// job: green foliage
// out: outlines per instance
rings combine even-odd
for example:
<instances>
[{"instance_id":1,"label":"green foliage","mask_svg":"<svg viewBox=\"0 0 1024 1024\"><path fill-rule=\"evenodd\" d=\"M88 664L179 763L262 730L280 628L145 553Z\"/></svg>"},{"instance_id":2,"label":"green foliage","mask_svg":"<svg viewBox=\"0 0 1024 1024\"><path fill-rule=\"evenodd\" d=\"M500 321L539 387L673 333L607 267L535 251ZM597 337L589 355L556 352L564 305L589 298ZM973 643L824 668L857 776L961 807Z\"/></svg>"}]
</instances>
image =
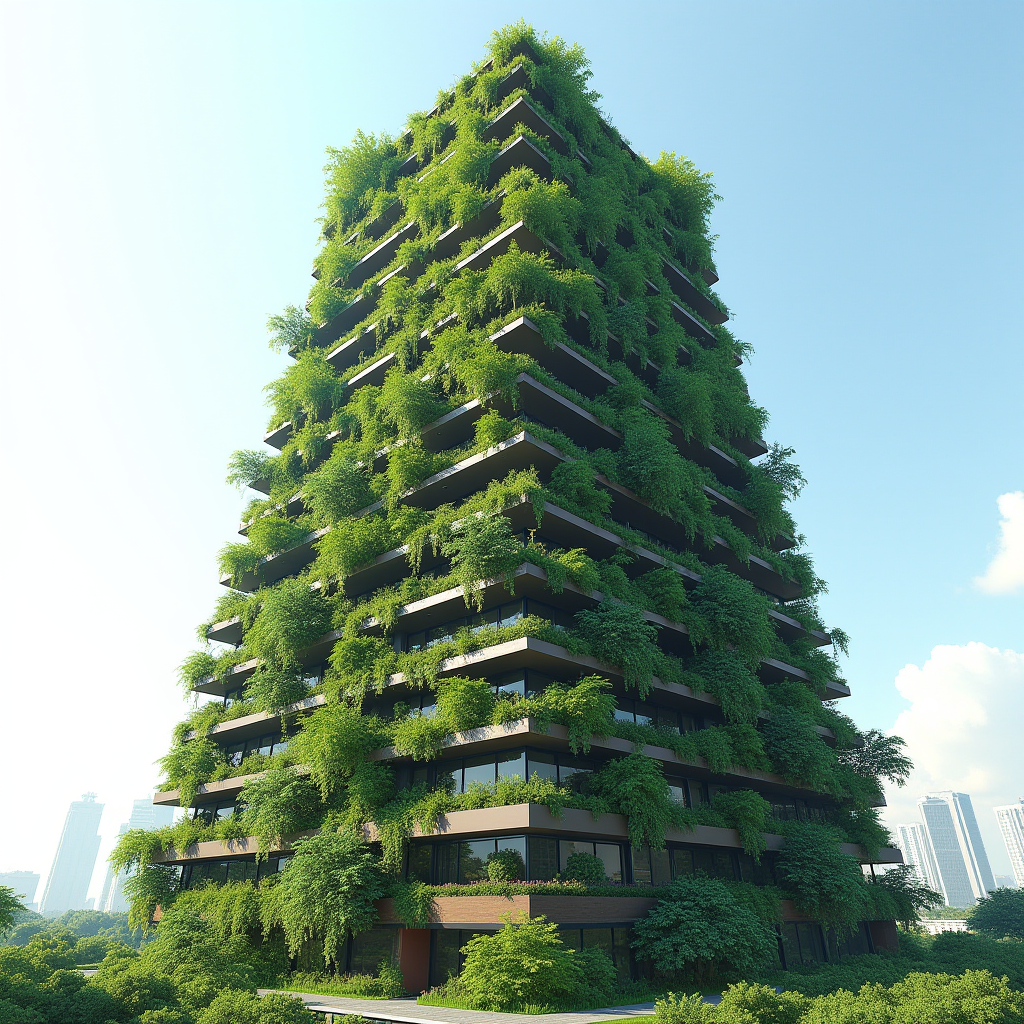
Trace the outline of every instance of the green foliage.
<instances>
[{"instance_id":1,"label":"green foliage","mask_svg":"<svg viewBox=\"0 0 1024 1024\"><path fill-rule=\"evenodd\" d=\"M273 666L291 668L297 666L299 653L328 631L332 617L332 609L320 590L311 588L308 578L301 576L281 581L277 586L262 591L260 595L260 609L252 625L245 633L245 644L250 654Z\"/></svg>"},{"instance_id":2,"label":"green foliage","mask_svg":"<svg viewBox=\"0 0 1024 1024\"><path fill-rule=\"evenodd\" d=\"M752 790L719 791L713 799L713 808L725 818L731 826L738 830L744 851L759 860L766 847L766 842L764 833L768 831L767 819L770 812L770 806L762 795Z\"/></svg>"},{"instance_id":3,"label":"green foliage","mask_svg":"<svg viewBox=\"0 0 1024 1024\"><path fill-rule=\"evenodd\" d=\"M817 697L839 669L807 639L783 644L769 615L770 601L736 573L699 560L722 537L742 564L755 554L800 586L803 598L784 607L805 626L819 628L813 600L823 587L805 551L775 551L777 534L796 534L785 504L805 482L788 449L777 444L757 468L729 440L760 437L768 417L751 402L736 357L748 351L725 327L713 326L706 344L686 336L670 308L666 262L682 267L700 294L724 309L699 272L714 268L709 219L716 197L710 176L672 152L652 163L633 154L597 111L584 53L519 23L493 35L492 62L441 95L437 112L414 114L401 138L358 134L348 147L329 151L323 232L307 311L291 305L268 322L272 346L295 359L267 391L272 426L291 425L280 456L237 451L229 464L229 481L270 492L247 507L247 540L224 547L220 571L255 593L230 592L217 606L215 619L239 618L244 642L237 650L202 649L184 662L180 678L189 689L211 676L227 683L236 664L257 660L240 703L196 712L178 730L162 768L187 805L201 785L234 772L209 732L213 724L245 713L278 711L309 693L302 677L316 642L336 630L319 711L287 722L291 743L285 754L246 758L239 814L212 827L190 818L161 833L123 837L114 860L138 868L135 921L147 921L157 903L198 914L218 942L254 930L256 913L270 943L280 923L293 950L306 937L337 944L366 918L349 889L331 903L342 866L338 849L372 820L382 853L353 852L351 869L395 872L412 829L432 830L445 812L525 802L624 814L635 845L663 846L666 830L705 822L736 827L749 853L763 850L767 803L753 791L724 792L698 814L671 803L660 763L638 751L656 745L723 775L735 767L775 772L837 798L829 820L870 851L888 840L874 810L880 779L902 783L909 768L899 740L867 733L861 746L853 725ZM456 795L444 784L396 791L393 770L369 753L391 745L398 756L429 761L460 732L527 718L566 728L572 752L587 752L594 737L617 736L638 748L568 787L539 779L506 779ZM455 658L523 636L547 641L620 670L628 688L645 697L655 677L717 698L726 722L686 734L614 720L615 700L601 677L551 685L535 697L496 699L487 681L447 676ZM564 630L533 614L512 626L459 629L441 643L403 652L394 635L401 606L461 586L467 607L483 610L482 580L503 579L510 592L523 562L543 568L550 593L599 592L605 601ZM253 834L261 852L318 828L275 886L223 889L218 897L177 893L166 869L147 867L159 851L208 839ZM470 495L432 509L419 484L462 459L491 450L524 429L565 454L557 465L513 469ZM528 95L567 143L568 154L528 128L516 126L550 160L550 176L517 166L492 180L492 159L506 141L484 137L487 124L524 91L502 94L511 59L522 64ZM503 329L519 314L533 321L549 349L563 343L615 378L604 395L585 397L550 372L548 359L504 350ZM528 373L616 431L614 444L595 450L518 411L521 374ZM586 550L521 539L523 500L542 531L545 501L623 538L623 547L598 561ZM611 480L678 525L670 546L614 520ZM463 264L486 240L472 224L487 207L493 234L520 220L543 241ZM327 359L322 327L344 308L366 314L341 341L359 339L362 355L339 372ZM397 685L436 692L434 713L409 712L401 703L386 722L365 707ZM348 273L389 231L413 223L389 266L355 286ZM865 890L866 905L900 915L920 898L895 877ZM685 658L666 653L645 611L686 626L693 649ZM717 480L700 448L714 443L736 459L748 482L739 490ZM812 685L761 684L755 673L770 656L805 670ZM757 519L749 534L712 510L711 490L747 507ZM192 1020L211 1002L209 973L200 972L193 991L178 1001ZM247 1019L263 1011L242 996L226 996L214 1013ZM380 384L368 385L362 371L385 355L394 361ZM513 885L519 868L495 857L495 885ZM632 547L658 551L666 565L645 572ZM441 260L434 243L453 226L463 239ZM311 547L316 559L307 568L269 559L288 550L299 562ZM814 733L816 724L834 729L836 753ZM276 565L299 573L262 587ZM511 994L522 1005L539 1005L533 995ZM659 367L654 391L647 358Z\"/></svg>"},{"instance_id":4,"label":"green foliage","mask_svg":"<svg viewBox=\"0 0 1024 1024\"><path fill-rule=\"evenodd\" d=\"M530 919L524 914L516 918L507 915L503 926L497 933L474 936L463 948L464 966L456 986L472 1001L474 1008L510 1012L522 1012L527 1007L543 1006L553 1008L576 995L587 985L610 992L614 985L614 968L605 954L585 960L561 941L557 924L549 923L542 917Z\"/></svg>"},{"instance_id":5,"label":"green foliage","mask_svg":"<svg viewBox=\"0 0 1024 1024\"><path fill-rule=\"evenodd\" d=\"M785 707L777 707L772 710L771 717L762 730L764 747L775 771L787 779L804 782L819 790L831 789L834 755L815 731L814 722L808 717Z\"/></svg>"},{"instance_id":6,"label":"green foliage","mask_svg":"<svg viewBox=\"0 0 1024 1024\"><path fill-rule=\"evenodd\" d=\"M590 751L591 738L607 736L611 728L615 706L615 696L608 692L611 684L601 677L592 675L585 677L573 686L553 684L528 702L523 710L535 716L542 727L554 722L567 727L570 749L575 753Z\"/></svg>"},{"instance_id":7,"label":"green foliage","mask_svg":"<svg viewBox=\"0 0 1024 1024\"><path fill-rule=\"evenodd\" d=\"M655 850L664 847L667 828L681 826L685 820L682 809L670 799L668 787L659 762L639 752L621 758L610 760L590 777L590 788L595 794L606 801L613 810L626 815L630 842L633 847L649 846Z\"/></svg>"},{"instance_id":8,"label":"green foliage","mask_svg":"<svg viewBox=\"0 0 1024 1024\"><path fill-rule=\"evenodd\" d=\"M771 961L778 948L774 932L756 913L736 899L727 883L697 875L690 878L678 879L659 893L661 899L648 915L636 923L632 945L640 957L650 959L655 970L664 975L704 986L720 978L753 973Z\"/></svg>"},{"instance_id":9,"label":"green foliage","mask_svg":"<svg viewBox=\"0 0 1024 1024\"><path fill-rule=\"evenodd\" d=\"M335 961L347 936L369 929L376 922L377 912L372 902L384 895L385 887L377 862L362 837L350 831L322 833L299 841L294 848L295 854L281 873L279 883L274 889L273 922L282 926L290 954L296 955L305 940L315 937L322 941L325 966Z\"/></svg>"},{"instance_id":10,"label":"green foliage","mask_svg":"<svg viewBox=\"0 0 1024 1024\"><path fill-rule=\"evenodd\" d=\"M979 900L969 913L968 920L969 926L972 930L996 939L1009 938L1024 940L1024 890L1018 889L998 888Z\"/></svg>"},{"instance_id":11,"label":"green foliage","mask_svg":"<svg viewBox=\"0 0 1024 1024\"><path fill-rule=\"evenodd\" d=\"M647 622L638 608L620 604L604 604L597 610L586 609L576 614L577 632L590 654L602 661L621 668L627 688L637 688L641 695L645 695L649 689L656 670L661 663L657 646L657 630Z\"/></svg>"},{"instance_id":12,"label":"green foliage","mask_svg":"<svg viewBox=\"0 0 1024 1024\"><path fill-rule=\"evenodd\" d=\"M19 913L26 910L21 900L25 898L25 894L16 894L13 889L5 886L0 886L0 936L7 932L13 927Z\"/></svg>"},{"instance_id":13,"label":"green foliage","mask_svg":"<svg viewBox=\"0 0 1024 1024\"><path fill-rule=\"evenodd\" d=\"M802 912L828 926L839 928L848 927L863 919L870 905L871 896L858 863L838 848L836 832L827 826L815 823L795 824L787 830L785 843L776 860L777 876Z\"/></svg>"},{"instance_id":14,"label":"green foliage","mask_svg":"<svg viewBox=\"0 0 1024 1024\"><path fill-rule=\"evenodd\" d=\"M196 1019L196 1024L311 1024L315 1019L313 1014L307 1010L300 998L279 993L271 993L261 997L251 992L228 989L218 994L207 1007L200 1012Z\"/></svg>"}]
</instances>

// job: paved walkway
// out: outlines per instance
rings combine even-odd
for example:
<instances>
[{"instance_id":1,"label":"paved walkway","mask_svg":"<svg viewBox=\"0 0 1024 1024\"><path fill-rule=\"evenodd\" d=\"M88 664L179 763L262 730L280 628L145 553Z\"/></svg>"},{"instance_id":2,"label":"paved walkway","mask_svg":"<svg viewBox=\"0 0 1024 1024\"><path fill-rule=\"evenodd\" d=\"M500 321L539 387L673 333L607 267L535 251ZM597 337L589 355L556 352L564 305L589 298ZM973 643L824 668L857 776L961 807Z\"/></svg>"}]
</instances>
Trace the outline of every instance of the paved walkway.
<instances>
[{"instance_id":1,"label":"paved walkway","mask_svg":"<svg viewBox=\"0 0 1024 1024\"><path fill-rule=\"evenodd\" d=\"M598 1009L584 1012L569 1012L533 1015L458 1009L419 1005L414 998L382 1000L299 993L287 993L299 996L311 1011L341 1015L356 1014L376 1020L390 1021L396 1024L590 1024L627 1017L653 1014L654 1002ZM261 994L272 990L259 990Z\"/></svg>"}]
</instances>

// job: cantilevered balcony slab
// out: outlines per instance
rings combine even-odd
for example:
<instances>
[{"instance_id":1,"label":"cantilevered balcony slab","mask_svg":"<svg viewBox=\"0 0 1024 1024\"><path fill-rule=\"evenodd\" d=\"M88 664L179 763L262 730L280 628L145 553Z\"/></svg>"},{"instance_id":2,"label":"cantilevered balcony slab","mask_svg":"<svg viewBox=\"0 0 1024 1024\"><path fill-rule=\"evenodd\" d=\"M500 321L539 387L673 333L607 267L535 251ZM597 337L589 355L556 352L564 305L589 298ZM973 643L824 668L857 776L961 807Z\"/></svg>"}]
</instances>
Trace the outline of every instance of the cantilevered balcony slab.
<instances>
[{"instance_id":1,"label":"cantilevered balcony slab","mask_svg":"<svg viewBox=\"0 0 1024 1024\"><path fill-rule=\"evenodd\" d=\"M500 222L504 193L487 203L479 213L464 222L457 222L441 234L431 248L431 261L442 261L458 255L466 241L472 238L485 237L497 229Z\"/></svg>"},{"instance_id":2,"label":"cantilevered balcony slab","mask_svg":"<svg viewBox=\"0 0 1024 1024\"><path fill-rule=\"evenodd\" d=\"M571 151L565 139L535 108L528 100L520 96L488 123L483 132L484 139L500 142L509 137L520 124L538 136L547 139L555 151L566 157Z\"/></svg>"},{"instance_id":3,"label":"cantilevered balcony slab","mask_svg":"<svg viewBox=\"0 0 1024 1024\"><path fill-rule=\"evenodd\" d=\"M694 285L686 273L668 261L664 261L661 268L664 275L670 287L681 300L688 305L698 314L710 323L717 325L724 323L728 320L728 315L721 310Z\"/></svg>"},{"instance_id":4,"label":"cantilevered balcony slab","mask_svg":"<svg viewBox=\"0 0 1024 1024\"><path fill-rule=\"evenodd\" d=\"M525 136L521 135L500 150L491 163L486 184L491 188L498 183L505 173L514 168L521 167L528 168L545 180L552 180L553 174L549 160L537 146Z\"/></svg>"},{"instance_id":5,"label":"cantilevered balcony slab","mask_svg":"<svg viewBox=\"0 0 1024 1024\"><path fill-rule=\"evenodd\" d=\"M439 818L436 828L425 832L419 825L413 827L412 838L474 838L523 833L586 838L597 841L608 839L626 840L629 835L625 816L614 814L601 815L595 818L591 812L566 807L560 816L554 815L547 806L539 804L520 804L452 812ZM259 849L255 836L239 840L213 841L196 844L181 852L170 850L156 858L156 863L186 863L198 860L250 855ZM737 830L698 825L690 830L667 830L667 841L718 848L742 849L742 841ZM896 848L883 848L871 859L862 848L854 844L841 844L841 851L864 863L883 864L903 864L902 854ZM784 844L783 836L766 833L766 849L773 851L781 850ZM371 823L363 828L369 841L380 839L376 827ZM304 832L290 838L294 841L312 833ZM289 848L287 842L279 848Z\"/></svg>"},{"instance_id":6,"label":"cantilevered balcony slab","mask_svg":"<svg viewBox=\"0 0 1024 1024\"><path fill-rule=\"evenodd\" d=\"M457 464L429 477L403 497L404 503L422 508L431 509L445 503L461 500L486 487L489 482L502 479L511 471L533 465L541 474L548 475L565 458L556 448L524 431L483 452L462 460Z\"/></svg>"},{"instance_id":7,"label":"cantilevered balcony slab","mask_svg":"<svg viewBox=\"0 0 1024 1024\"><path fill-rule=\"evenodd\" d=\"M495 753L519 746L570 753L569 730L564 726L552 723L545 726L533 717L527 717L513 722L483 726L451 735L444 740L438 755L432 762L441 765L453 759ZM809 786L792 783L776 774L734 766L723 772L712 771L703 757L682 758L669 748L654 744L644 744L639 751L662 765L670 782L675 778L724 781L737 787L754 789L768 796L802 797L819 792ZM199 806L237 795L247 783L264 776L263 771L199 785L192 806ZM590 738L589 756L597 762L626 756L638 750L634 742L616 737L595 735ZM398 753L392 746L370 752L366 758L371 761L412 762L411 756ZM180 791L166 790L154 795L154 804L176 806L180 804ZM301 765L294 770L305 775L308 769ZM832 735L827 730L818 728L819 734Z\"/></svg>"},{"instance_id":8,"label":"cantilevered balcony slab","mask_svg":"<svg viewBox=\"0 0 1024 1024\"><path fill-rule=\"evenodd\" d=\"M414 222L408 222L390 235L362 257L351 269L346 277L337 279L332 283L332 287L359 287L368 279L384 270L394 260L400 245L405 241L419 235L419 225Z\"/></svg>"}]
</instances>

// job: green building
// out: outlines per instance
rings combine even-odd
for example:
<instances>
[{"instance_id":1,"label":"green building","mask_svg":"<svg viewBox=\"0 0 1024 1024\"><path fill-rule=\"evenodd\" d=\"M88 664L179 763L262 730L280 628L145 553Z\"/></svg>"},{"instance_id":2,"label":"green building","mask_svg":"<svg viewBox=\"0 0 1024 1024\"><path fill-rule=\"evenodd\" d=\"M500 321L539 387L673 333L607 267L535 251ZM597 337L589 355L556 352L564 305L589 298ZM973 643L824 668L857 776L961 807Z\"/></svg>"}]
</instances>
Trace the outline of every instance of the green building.
<instances>
[{"instance_id":1,"label":"green building","mask_svg":"<svg viewBox=\"0 0 1024 1024\"><path fill-rule=\"evenodd\" d=\"M657 903L659 887L695 873L781 891L776 927L783 966L893 946L896 928L869 898L845 931L826 892L785 853L826 839L833 860L899 864L873 809L885 803L873 768L879 737L861 735L835 704L850 693L830 651L845 638L820 623L814 599L821 587L785 504L803 482L787 451L763 442L767 414L750 401L742 372L745 347L728 330L708 228L715 197L710 177L672 153L647 161L598 112L582 52L519 26L494 35L489 57L395 139L362 135L330 158L322 236L309 302L270 321L275 341L292 360L268 391L273 413L264 451L235 453L231 479L256 491L236 542L222 552L223 599L182 673L190 690L210 698L179 728L156 803L189 807L188 820L155 839L143 860L181 868L173 887L284 879L300 856L292 844L315 830L361 832L393 888L377 905L377 920L334 951L336 970L373 972L384 956L395 957L411 991L445 981L470 934L495 929L510 908L557 921L569 943L606 949L623 977L646 968L631 948L631 927ZM459 888L425 890L428 908L411 920L400 897L415 882ZM507 877L524 881L509 901L486 883Z\"/></svg>"}]
</instances>

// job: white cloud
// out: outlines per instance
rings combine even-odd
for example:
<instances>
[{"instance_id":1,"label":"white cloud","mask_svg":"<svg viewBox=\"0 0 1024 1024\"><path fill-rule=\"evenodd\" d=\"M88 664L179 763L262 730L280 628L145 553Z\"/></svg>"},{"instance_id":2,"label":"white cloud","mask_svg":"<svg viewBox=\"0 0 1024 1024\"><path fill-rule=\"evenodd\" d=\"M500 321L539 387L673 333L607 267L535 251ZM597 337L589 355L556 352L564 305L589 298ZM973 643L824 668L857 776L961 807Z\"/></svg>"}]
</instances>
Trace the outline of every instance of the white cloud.
<instances>
[{"instance_id":1,"label":"white cloud","mask_svg":"<svg viewBox=\"0 0 1024 1024\"><path fill-rule=\"evenodd\" d=\"M1010 594L1024 586L1024 491L1014 491L999 496L997 503L1001 518L999 548L983 575L975 578L974 582L979 589L992 594Z\"/></svg>"},{"instance_id":2,"label":"white cloud","mask_svg":"<svg viewBox=\"0 0 1024 1024\"><path fill-rule=\"evenodd\" d=\"M972 642L962 646L948 645L935 646L924 666L906 665L896 677L895 686L911 706L899 714L892 731L904 738L915 768L905 789L887 789L888 809L885 816L889 824L920 820L915 801L927 792L954 790L970 794L993 869L999 873L1009 873L1006 853L999 835L992 807L1014 801L1024 794L1024 780L1021 725L1024 721L1024 655Z\"/></svg>"}]
</instances>

